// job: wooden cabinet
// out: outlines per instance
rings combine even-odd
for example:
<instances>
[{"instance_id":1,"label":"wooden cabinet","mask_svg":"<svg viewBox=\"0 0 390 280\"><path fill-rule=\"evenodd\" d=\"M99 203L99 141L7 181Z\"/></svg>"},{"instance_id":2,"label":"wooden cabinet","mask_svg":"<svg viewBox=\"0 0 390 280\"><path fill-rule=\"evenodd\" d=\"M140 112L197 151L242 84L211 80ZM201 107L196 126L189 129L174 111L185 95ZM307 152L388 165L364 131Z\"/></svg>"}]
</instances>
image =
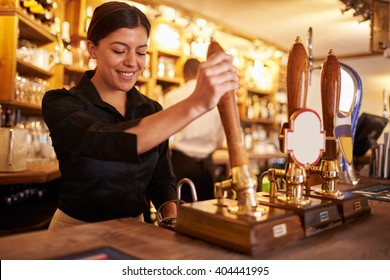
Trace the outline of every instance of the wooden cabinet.
<instances>
[{"instance_id":1,"label":"wooden cabinet","mask_svg":"<svg viewBox=\"0 0 390 280\"><path fill-rule=\"evenodd\" d=\"M59 85L62 81L56 78L56 69L50 70L37 66L28 60L22 59L18 53L18 43L22 40L31 42L35 48L52 49L56 41L56 36L51 33L49 27L36 20L24 10L20 6L19 1L2 1L0 4L0 27L2 31L0 34L0 43L2 47L0 49L0 75L1 79L0 88L0 104L13 107L18 107L30 112L39 113L41 106L41 101L44 91L43 86L51 87Z\"/></svg>"},{"instance_id":2,"label":"wooden cabinet","mask_svg":"<svg viewBox=\"0 0 390 280\"><path fill-rule=\"evenodd\" d=\"M154 99L163 102L163 94L173 87L177 87L183 83L181 71L184 61L183 53L184 39L184 33L181 27L171 22L157 19L151 21L152 27L150 37L150 43L147 54L147 62L146 67L136 84L141 92ZM86 39L85 25L87 18L87 12L88 7L94 8L102 2L97 1L81 0L70 0L65 3L65 20L70 22L70 32L71 44L73 49L77 48L80 41ZM86 69L74 66L65 66L64 77L65 84L70 86L69 82L75 83ZM172 39L163 38L165 43L161 45L161 36L162 32L166 32L166 36L172 36Z\"/></svg>"}]
</instances>

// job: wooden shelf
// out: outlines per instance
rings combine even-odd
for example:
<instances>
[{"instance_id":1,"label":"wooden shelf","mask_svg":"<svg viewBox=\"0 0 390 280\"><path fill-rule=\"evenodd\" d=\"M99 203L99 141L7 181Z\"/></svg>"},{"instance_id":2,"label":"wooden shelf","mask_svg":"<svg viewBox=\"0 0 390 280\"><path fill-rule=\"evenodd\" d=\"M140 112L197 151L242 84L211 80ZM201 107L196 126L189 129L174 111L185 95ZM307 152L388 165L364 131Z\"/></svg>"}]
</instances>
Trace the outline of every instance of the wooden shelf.
<instances>
[{"instance_id":1,"label":"wooden shelf","mask_svg":"<svg viewBox=\"0 0 390 280\"><path fill-rule=\"evenodd\" d=\"M158 49L157 52L158 52L158 56L165 56L169 57L178 58L182 56L182 52L181 51L171 50L162 49Z\"/></svg>"},{"instance_id":2,"label":"wooden shelf","mask_svg":"<svg viewBox=\"0 0 390 280\"><path fill-rule=\"evenodd\" d=\"M23 115L34 116L41 117L42 115L41 104L35 104L25 103L13 100L1 100L0 98L0 104L7 106L7 105L11 107L16 107L21 109Z\"/></svg>"},{"instance_id":3,"label":"wooden shelf","mask_svg":"<svg viewBox=\"0 0 390 280\"><path fill-rule=\"evenodd\" d=\"M38 46L50 43L56 41L56 36L50 33L50 29L36 20L29 17L26 13L21 10L17 8L0 8L0 16L16 16L19 20L19 37L25 39L35 42Z\"/></svg>"},{"instance_id":4,"label":"wooden shelf","mask_svg":"<svg viewBox=\"0 0 390 280\"><path fill-rule=\"evenodd\" d=\"M138 84L141 84L148 83L148 79L141 76L140 76L137 81Z\"/></svg>"},{"instance_id":5,"label":"wooden shelf","mask_svg":"<svg viewBox=\"0 0 390 280\"><path fill-rule=\"evenodd\" d=\"M249 94L256 94L260 96L261 97L270 96L271 94L270 92L266 92L255 88L247 88L248 95Z\"/></svg>"},{"instance_id":6,"label":"wooden shelf","mask_svg":"<svg viewBox=\"0 0 390 280\"><path fill-rule=\"evenodd\" d=\"M256 119L251 119L247 117L241 117L241 122L251 124L258 124L271 125L275 125L275 122L273 120L269 119L264 119L260 118Z\"/></svg>"},{"instance_id":7,"label":"wooden shelf","mask_svg":"<svg viewBox=\"0 0 390 280\"><path fill-rule=\"evenodd\" d=\"M33 76L38 78L47 79L53 76L53 73L50 72L43 69L32 64L19 59L17 59L17 70L20 75L27 76Z\"/></svg>"},{"instance_id":8,"label":"wooden shelf","mask_svg":"<svg viewBox=\"0 0 390 280\"><path fill-rule=\"evenodd\" d=\"M85 68L72 65L65 65L64 67L65 71L81 74L84 74L85 71L90 70L87 68Z\"/></svg>"},{"instance_id":9,"label":"wooden shelf","mask_svg":"<svg viewBox=\"0 0 390 280\"><path fill-rule=\"evenodd\" d=\"M158 77L157 79L157 83L161 83L176 84L181 84L182 80L181 78L175 77Z\"/></svg>"}]
</instances>

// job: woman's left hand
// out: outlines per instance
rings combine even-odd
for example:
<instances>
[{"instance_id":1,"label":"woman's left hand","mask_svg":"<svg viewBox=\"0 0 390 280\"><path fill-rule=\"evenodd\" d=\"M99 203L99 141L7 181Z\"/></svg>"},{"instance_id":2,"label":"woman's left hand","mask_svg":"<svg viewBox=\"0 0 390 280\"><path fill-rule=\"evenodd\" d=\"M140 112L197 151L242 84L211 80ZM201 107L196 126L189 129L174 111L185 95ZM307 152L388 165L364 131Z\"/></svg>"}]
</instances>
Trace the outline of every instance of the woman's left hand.
<instances>
[{"instance_id":1,"label":"woman's left hand","mask_svg":"<svg viewBox=\"0 0 390 280\"><path fill-rule=\"evenodd\" d=\"M172 201L165 204L163 208L161 210L162 217L167 217L176 218L177 214L177 207L176 202Z\"/></svg>"}]
</instances>

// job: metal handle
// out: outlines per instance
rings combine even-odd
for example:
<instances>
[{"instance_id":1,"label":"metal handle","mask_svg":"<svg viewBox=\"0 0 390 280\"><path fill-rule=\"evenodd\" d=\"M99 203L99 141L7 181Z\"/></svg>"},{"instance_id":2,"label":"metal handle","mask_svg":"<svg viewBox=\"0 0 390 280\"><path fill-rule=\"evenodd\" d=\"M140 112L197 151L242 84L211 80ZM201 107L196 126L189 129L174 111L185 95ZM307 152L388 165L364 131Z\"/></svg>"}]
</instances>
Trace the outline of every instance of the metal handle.
<instances>
[{"instance_id":1,"label":"metal handle","mask_svg":"<svg viewBox=\"0 0 390 280\"><path fill-rule=\"evenodd\" d=\"M192 198L193 202L194 202L198 201L197 196L196 189L194 184L191 180L187 178L184 178L180 180L177 185L177 207L179 207L181 202L181 189L183 184L188 184L190 188Z\"/></svg>"},{"instance_id":2,"label":"metal handle","mask_svg":"<svg viewBox=\"0 0 390 280\"><path fill-rule=\"evenodd\" d=\"M14 129L10 129L9 134L8 152L8 166L12 166L13 158L14 143L15 133Z\"/></svg>"},{"instance_id":3,"label":"metal handle","mask_svg":"<svg viewBox=\"0 0 390 280\"><path fill-rule=\"evenodd\" d=\"M161 227L172 230L175 230L176 222L176 217L163 217L162 212L162 210L167 203L174 202L172 201L167 201L158 208L157 213L157 224ZM182 203L184 203L181 199L181 188L183 184L188 184L191 190L192 198L195 203L197 200L197 196L195 186L193 182L190 179L186 178L182 178L178 183L176 188L177 190L177 198L176 202L177 204L177 208L179 208Z\"/></svg>"}]
</instances>

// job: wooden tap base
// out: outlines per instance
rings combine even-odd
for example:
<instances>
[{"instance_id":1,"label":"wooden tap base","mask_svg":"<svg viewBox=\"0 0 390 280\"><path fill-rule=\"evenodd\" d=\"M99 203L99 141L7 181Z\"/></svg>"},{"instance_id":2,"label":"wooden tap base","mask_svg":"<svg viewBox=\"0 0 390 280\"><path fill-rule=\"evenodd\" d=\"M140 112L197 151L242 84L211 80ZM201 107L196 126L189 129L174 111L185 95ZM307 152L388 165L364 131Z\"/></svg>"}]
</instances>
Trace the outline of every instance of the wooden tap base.
<instances>
[{"instance_id":1,"label":"wooden tap base","mask_svg":"<svg viewBox=\"0 0 390 280\"><path fill-rule=\"evenodd\" d=\"M229 199L224 199L220 200L214 199L212 200L202 201L190 203L186 203L180 206L177 217L175 231L184 234L226 247L244 253L249 254L253 256L298 240L304 237L304 233L301 226L300 218L291 211L283 209L264 206L262 207L263 213L259 217L255 217L232 214L227 208L237 206L237 201Z\"/></svg>"},{"instance_id":2,"label":"wooden tap base","mask_svg":"<svg viewBox=\"0 0 390 280\"><path fill-rule=\"evenodd\" d=\"M311 236L316 234L333 228L342 225L342 220L340 215L336 204L328 200L323 200L314 198L310 198L306 197L306 199L310 199L311 203L310 205L303 206L299 206L292 204L285 203L281 202L276 199L272 202L270 202L269 193L263 192L259 192L256 194L258 201L260 204L292 211L300 217L301 222L303 230L306 236Z\"/></svg>"},{"instance_id":3,"label":"wooden tap base","mask_svg":"<svg viewBox=\"0 0 390 280\"><path fill-rule=\"evenodd\" d=\"M342 191L343 195L335 197L337 196L320 195L315 193L313 189L311 189L311 194L310 192L309 197L331 201L336 204L341 217L344 223L352 222L358 218L371 214L371 209L368 202L367 198L362 194L354 193L350 191Z\"/></svg>"}]
</instances>

